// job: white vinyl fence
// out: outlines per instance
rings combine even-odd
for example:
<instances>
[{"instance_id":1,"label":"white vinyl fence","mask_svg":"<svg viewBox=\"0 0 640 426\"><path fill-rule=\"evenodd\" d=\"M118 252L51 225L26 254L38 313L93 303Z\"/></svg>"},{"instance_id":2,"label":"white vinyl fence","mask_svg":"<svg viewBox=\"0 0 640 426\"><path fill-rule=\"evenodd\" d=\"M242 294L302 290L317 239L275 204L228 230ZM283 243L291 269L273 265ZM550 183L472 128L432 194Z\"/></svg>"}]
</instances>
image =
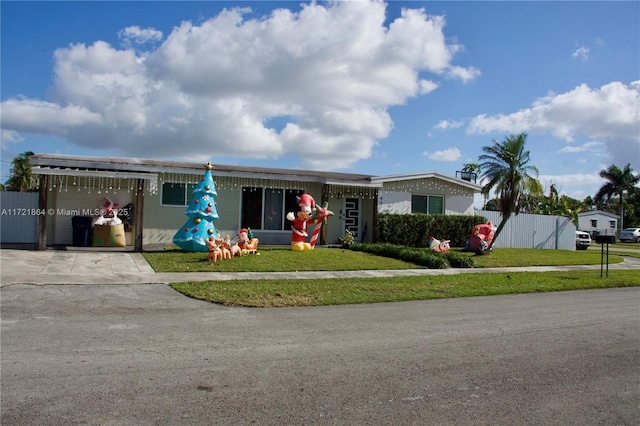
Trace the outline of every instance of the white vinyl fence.
<instances>
[{"instance_id":1,"label":"white vinyl fence","mask_svg":"<svg viewBox=\"0 0 640 426\"><path fill-rule=\"evenodd\" d=\"M575 250L575 235L576 227L568 217L530 214L521 213L517 215L512 215L495 241L494 248L530 248ZM474 213L485 217L497 227L502 219L502 213L494 211L478 210Z\"/></svg>"},{"instance_id":2,"label":"white vinyl fence","mask_svg":"<svg viewBox=\"0 0 640 426\"><path fill-rule=\"evenodd\" d=\"M38 200L39 194L37 193L0 191L0 243L19 243L32 244L37 243Z\"/></svg>"}]
</instances>

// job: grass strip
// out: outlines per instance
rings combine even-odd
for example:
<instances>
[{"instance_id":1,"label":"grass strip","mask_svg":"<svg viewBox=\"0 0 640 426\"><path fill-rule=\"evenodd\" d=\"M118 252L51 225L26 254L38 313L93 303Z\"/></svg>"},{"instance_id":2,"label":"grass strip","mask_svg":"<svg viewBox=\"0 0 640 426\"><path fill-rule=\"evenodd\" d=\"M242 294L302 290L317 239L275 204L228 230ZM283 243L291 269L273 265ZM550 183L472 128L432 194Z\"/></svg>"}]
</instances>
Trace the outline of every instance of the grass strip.
<instances>
[{"instance_id":1,"label":"grass strip","mask_svg":"<svg viewBox=\"0 0 640 426\"><path fill-rule=\"evenodd\" d=\"M600 278L600 270L588 271L497 273L481 273L411 277L342 279L296 280L291 279L275 280L214 281L200 282L183 282L171 284L172 288L189 297L229 306L260 307L280 307L333 305L389 302L528 293L640 286L640 275L637 270L609 270L609 278Z\"/></svg>"},{"instance_id":2,"label":"grass strip","mask_svg":"<svg viewBox=\"0 0 640 426\"><path fill-rule=\"evenodd\" d=\"M415 264L391 258L386 258L370 254L335 248L317 248L310 252L300 252L292 251L289 246L278 246L274 247L259 248L258 253L214 262L207 262L207 253L189 252L178 250L170 250L162 252L142 253L146 260L156 272L276 272L319 271L368 270L395 269L409 269L420 268Z\"/></svg>"},{"instance_id":3,"label":"grass strip","mask_svg":"<svg viewBox=\"0 0 640 426\"><path fill-rule=\"evenodd\" d=\"M387 257L361 251L347 250L339 248L317 248L310 252L296 252L291 250L289 245L259 248L259 254L233 258L216 262L207 262L207 253L188 252L177 250L143 253L146 260L156 272L280 272L315 271L372 270L415 269L424 267L408 261L404 261L393 257L394 253L400 257L408 251L423 256L443 260L450 256L456 256L460 258L469 258L478 268L524 266L596 265L601 263L601 252L592 250L584 251L526 249L496 249L490 255L478 256L457 248L445 254L432 254L426 249L410 249L399 246ZM624 258L610 253L609 264L622 262Z\"/></svg>"},{"instance_id":4,"label":"grass strip","mask_svg":"<svg viewBox=\"0 0 640 426\"><path fill-rule=\"evenodd\" d=\"M610 260L612 255L621 256L626 256L636 258L640 258L640 252L622 251L609 250L609 254ZM606 257L606 253L605 251L605 255Z\"/></svg>"}]
</instances>

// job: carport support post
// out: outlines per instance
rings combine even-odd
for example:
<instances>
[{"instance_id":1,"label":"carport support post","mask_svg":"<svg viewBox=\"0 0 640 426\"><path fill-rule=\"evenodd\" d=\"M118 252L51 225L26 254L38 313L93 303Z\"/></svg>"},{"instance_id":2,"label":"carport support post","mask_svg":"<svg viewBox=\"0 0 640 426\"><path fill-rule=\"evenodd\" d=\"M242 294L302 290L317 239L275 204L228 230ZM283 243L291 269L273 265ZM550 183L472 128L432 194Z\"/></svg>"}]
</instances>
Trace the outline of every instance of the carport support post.
<instances>
[{"instance_id":1,"label":"carport support post","mask_svg":"<svg viewBox=\"0 0 640 426\"><path fill-rule=\"evenodd\" d=\"M136 199L134 211L135 238L134 245L134 252L142 252L143 232L143 221L144 199L144 179L137 179L136 189L137 187L136 195Z\"/></svg>"},{"instance_id":2,"label":"carport support post","mask_svg":"<svg viewBox=\"0 0 640 426\"><path fill-rule=\"evenodd\" d=\"M39 209L41 213L38 216L38 229L37 250L46 250L46 243L47 221L48 211L47 213L48 195L49 190L48 183L48 175L40 175L39 186Z\"/></svg>"},{"instance_id":3,"label":"carport support post","mask_svg":"<svg viewBox=\"0 0 640 426\"><path fill-rule=\"evenodd\" d=\"M320 244L322 245L326 245L327 243L328 221L322 225L322 227L320 237ZM328 202L328 194L327 185L323 183L322 188L321 199L321 203Z\"/></svg>"},{"instance_id":4,"label":"carport support post","mask_svg":"<svg viewBox=\"0 0 640 426\"><path fill-rule=\"evenodd\" d=\"M371 242L376 244L378 236L377 234L378 214L379 192L377 188L374 189L373 212L373 218L372 220L373 224L371 234L372 234L372 238Z\"/></svg>"}]
</instances>

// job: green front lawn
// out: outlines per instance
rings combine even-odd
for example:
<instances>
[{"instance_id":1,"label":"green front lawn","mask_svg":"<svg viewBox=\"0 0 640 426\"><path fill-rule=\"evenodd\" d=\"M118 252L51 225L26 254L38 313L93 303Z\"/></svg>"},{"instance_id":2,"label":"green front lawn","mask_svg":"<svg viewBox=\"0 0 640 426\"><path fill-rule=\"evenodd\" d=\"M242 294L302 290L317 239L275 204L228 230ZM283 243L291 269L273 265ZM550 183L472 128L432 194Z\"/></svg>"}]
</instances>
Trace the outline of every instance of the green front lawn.
<instances>
[{"instance_id":1,"label":"green front lawn","mask_svg":"<svg viewBox=\"0 0 640 426\"><path fill-rule=\"evenodd\" d=\"M356 270L405 269L420 268L414 264L395 259L376 256L370 254L335 248L325 248L319 247L310 252L296 252L291 250L289 246L268 246L259 248L258 253L214 262L207 262L207 253L187 252L179 250L169 250L162 252L143 253L144 257L156 272L284 272L307 271L331 271Z\"/></svg>"},{"instance_id":2,"label":"green front lawn","mask_svg":"<svg viewBox=\"0 0 640 426\"><path fill-rule=\"evenodd\" d=\"M601 255L600 251L588 250L582 250L570 251L566 250L534 249L503 249L497 248L487 256L475 256L474 259L478 267L486 268L491 267L513 267L536 266L590 265L601 264ZM609 264L619 263L623 261L623 257L612 254L610 248L609 257Z\"/></svg>"},{"instance_id":3,"label":"green front lawn","mask_svg":"<svg viewBox=\"0 0 640 426\"><path fill-rule=\"evenodd\" d=\"M156 272L280 272L313 271L372 270L403 269L422 269L422 266L387 257L377 256L368 253L334 248L319 247L310 252L294 252L287 246L267 246L258 250L259 255L251 255L213 262L207 262L207 253L186 252L179 250L169 250L162 252L142 253L145 258ZM457 248L450 251L472 258L478 268L493 267L546 266L600 264L601 258L600 252L592 250L580 251L525 249L501 249L497 248L490 255L478 256ZM622 262L623 257L609 254L609 264Z\"/></svg>"},{"instance_id":4,"label":"green front lawn","mask_svg":"<svg viewBox=\"0 0 640 426\"><path fill-rule=\"evenodd\" d=\"M389 302L526 293L621 287L640 286L640 274L633 270L623 270L609 271L609 278L600 278L600 270L563 272L475 273L413 277L298 280L293 279L273 280L242 280L174 283L170 287L190 297L230 306L261 307L309 306Z\"/></svg>"},{"instance_id":5,"label":"green front lawn","mask_svg":"<svg viewBox=\"0 0 640 426\"><path fill-rule=\"evenodd\" d=\"M532 266L599 265L601 261L601 252L596 250L576 251L525 249L495 249L490 255L480 256L453 249L458 255L471 257L477 266L473 269L459 269L460 275L430 275L415 277L327 279L264 279L173 283L171 287L190 297L231 306L264 307L354 304L507 294L635 286L640 286L640 275L637 270L610 270L609 277L601 278L599 269L587 271L553 272L484 273L480 268ZM261 247L258 254L207 263L207 254L168 250L164 252L142 254L157 272L274 272L415 269L426 269L415 264L359 251L319 247L311 252L294 252L287 246ZM622 255L612 254L610 249L609 264L623 262Z\"/></svg>"}]
</instances>

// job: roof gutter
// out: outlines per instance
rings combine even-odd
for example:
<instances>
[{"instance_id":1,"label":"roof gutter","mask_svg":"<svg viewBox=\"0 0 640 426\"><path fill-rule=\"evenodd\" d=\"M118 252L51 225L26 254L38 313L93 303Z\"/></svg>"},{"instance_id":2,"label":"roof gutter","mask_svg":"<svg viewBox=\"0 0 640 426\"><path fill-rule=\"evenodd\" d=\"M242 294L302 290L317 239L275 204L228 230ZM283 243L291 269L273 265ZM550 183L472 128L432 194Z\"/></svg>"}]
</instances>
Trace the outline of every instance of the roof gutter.
<instances>
[{"instance_id":1,"label":"roof gutter","mask_svg":"<svg viewBox=\"0 0 640 426\"><path fill-rule=\"evenodd\" d=\"M82 170L66 168L51 168L38 166L32 167L32 173L36 174L45 175L63 176L66 175L82 177L92 177L115 178L141 179L148 180L157 180L157 174L153 173L141 173L121 171L97 170Z\"/></svg>"}]
</instances>

